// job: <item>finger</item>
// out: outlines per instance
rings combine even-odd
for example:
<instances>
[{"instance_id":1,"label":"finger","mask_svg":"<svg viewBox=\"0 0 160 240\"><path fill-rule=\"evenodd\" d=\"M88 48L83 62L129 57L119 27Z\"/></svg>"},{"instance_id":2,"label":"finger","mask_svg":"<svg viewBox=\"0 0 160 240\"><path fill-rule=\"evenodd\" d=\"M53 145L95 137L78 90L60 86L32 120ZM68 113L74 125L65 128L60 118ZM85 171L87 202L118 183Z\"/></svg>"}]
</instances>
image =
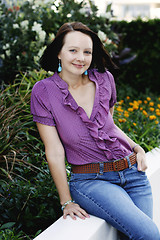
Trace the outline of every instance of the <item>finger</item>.
<instances>
[{"instance_id":1,"label":"finger","mask_svg":"<svg viewBox=\"0 0 160 240\"><path fill-rule=\"evenodd\" d=\"M89 218L90 216L89 215L85 210L81 209L81 213L82 213L84 217Z\"/></svg>"},{"instance_id":2,"label":"finger","mask_svg":"<svg viewBox=\"0 0 160 240\"><path fill-rule=\"evenodd\" d=\"M148 162L144 161L142 163L142 171L144 171L148 168L147 163Z\"/></svg>"},{"instance_id":3,"label":"finger","mask_svg":"<svg viewBox=\"0 0 160 240\"><path fill-rule=\"evenodd\" d=\"M69 214L73 220L76 220L76 217L74 213L72 212Z\"/></svg>"},{"instance_id":4,"label":"finger","mask_svg":"<svg viewBox=\"0 0 160 240\"><path fill-rule=\"evenodd\" d=\"M137 167L138 171L142 171L142 166L141 161L136 162L138 163Z\"/></svg>"}]
</instances>

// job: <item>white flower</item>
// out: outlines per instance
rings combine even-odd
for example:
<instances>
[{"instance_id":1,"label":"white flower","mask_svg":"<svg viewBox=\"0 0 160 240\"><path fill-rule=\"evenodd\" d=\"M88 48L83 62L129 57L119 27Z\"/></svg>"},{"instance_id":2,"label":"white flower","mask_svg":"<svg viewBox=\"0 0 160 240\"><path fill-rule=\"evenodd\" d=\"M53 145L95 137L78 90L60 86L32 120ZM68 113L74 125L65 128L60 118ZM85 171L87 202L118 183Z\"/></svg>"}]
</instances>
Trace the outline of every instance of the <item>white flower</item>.
<instances>
[{"instance_id":1,"label":"white flower","mask_svg":"<svg viewBox=\"0 0 160 240\"><path fill-rule=\"evenodd\" d=\"M55 4L58 8L59 4L59 0L55 0L54 2L54 6Z\"/></svg>"},{"instance_id":2,"label":"white flower","mask_svg":"<svg viewBox=\"0 0 160 240\"><path fill-rule=\"evenodd\" d=\"M20 23L20 24L23 29L26 30L28 29L29 21L27 20L25 20Z\"/></svg>"},{"instance_id":3,"label":"white flower","mask_svg":"<svg viewBox=\"0 0 160 240\"><path fill-rule=\"evenodd\" d=\"M10 57L11 53L10 50L6 50L6 52L5 52L8 57Z\"/></svg>"},{"instance_id":4,"label":"white flower","mask_svg":"<svg viewBox=\"0 0 160 240\"><path fill-rule=\"evenodd\" d=\"M17 24L13 24L13 28L15 29L19 28L19 25L16 23Z\"/></svg>"},{"instance_id":5,"label":"white flower","mask_svg":"<svg viewBox=\"0 0 160 240\"><path fill-rule=\"evenodd\" d=\"M17 41L17 40L16 38L13 42L14 45Z\"/></svg>"},{"instance_id":6,"label":"white flower","mask_svg":"<svg viewBox=\"0 0 160 240\"><path fill-rule=\"evenodd\" d=\"M42 27L41 24L40 24L36 22L34 22L32 27L32 31L34 31L38 33L40 31L42 31Z\"/></svg>"},{"instance_id":7,"label":"white flower","mask_svg":"<svg viewBox=\"0 0 160 240\"><path fill-rule=\"evenodd\" d=\"M9 44L7 42L7 44L3 46L3 50L9 49Z\"/></svg>"},{"instance_id":8,"label":"white flower","mask_svg":"<svg viewBox=\"0 0 160 240\"><path fill-rule=\"evenodd\" d=\"M58 11L57 7L54 5L52 5L51 8L56 14Z\"/></svg>"},{"instance_id":9,"label":"white flower","mask_svg":"<svg viewBox=\"0 0 160 240\"><path fill-rule=\"evenodd\" d=\"M105 12L107 13L102 13L101 16L107 18L105 19L110 19L112 17L111 12Z\"/></svg>"},{"instance_id":10,"label":"white flower","mask_svg":"<svg viewBox=\"0 0 160 240\"><path fill-rule=\"evenodd\" d=\"M98 33L98 37L102 40L100 41L105 41L106 39L106 34L103 32L99 30Z\"/></svg>"},{"instance_id":11,"label":"white flower","mask_svg":"<svg viewBox=\"0 0 160 240\"><path fill-rule=\"evenodd\" d=\"M18 54L16 57L18 61L20 60L20 56Z\"/></svg>"},{"instance_id":12,"label":"white flower","mask_svg":"<svg viewBox=\"0 0 160 240\"><path fill-rule=\"evenodd\" d=\"M46 32L42 30L38 32L38 37L40 41L40 42L44 42L46 36Z\"/></svg>"},{"instance_id":13,"label":"white flower","mask_svg":"<svg viewBox=\"0 0 160 240\"><path fill-rule=\"evenodd\" d=\"M1 59L5 59L5 55L3 54L1 54L0 57Z\"/></svg>"},{"instance_id":14,"label":"white flower","mask_svg":"<svg viewBox=\"0 0 160 240\"><path fill-rule=\"evenodd\" d=\"M78 11L82 14L85 15L86 13L86 9L84 8L82 8Z\"/></svg>"}]
</instances>

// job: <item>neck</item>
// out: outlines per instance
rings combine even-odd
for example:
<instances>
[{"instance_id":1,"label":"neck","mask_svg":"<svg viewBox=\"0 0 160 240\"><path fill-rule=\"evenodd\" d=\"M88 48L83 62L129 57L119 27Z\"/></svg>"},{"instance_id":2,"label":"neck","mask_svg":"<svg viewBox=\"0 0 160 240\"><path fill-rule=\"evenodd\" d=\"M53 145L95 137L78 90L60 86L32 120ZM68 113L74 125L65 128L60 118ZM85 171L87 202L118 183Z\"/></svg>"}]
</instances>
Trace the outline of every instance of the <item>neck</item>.
<instances>
[{"instance_id":1,"label":"neck","mask_svg":"<svg viewBox=\"0 0 160 240\"><path fill-rule=\"evenodd\" d=\"M61 72L60 71L59 75L63 81L64 80L68 85L70 89L71 88L75 89L79 87L80 86L85 84L88 78L86 76L82 75L68 74Z\"/></svg>"}]
</instances>

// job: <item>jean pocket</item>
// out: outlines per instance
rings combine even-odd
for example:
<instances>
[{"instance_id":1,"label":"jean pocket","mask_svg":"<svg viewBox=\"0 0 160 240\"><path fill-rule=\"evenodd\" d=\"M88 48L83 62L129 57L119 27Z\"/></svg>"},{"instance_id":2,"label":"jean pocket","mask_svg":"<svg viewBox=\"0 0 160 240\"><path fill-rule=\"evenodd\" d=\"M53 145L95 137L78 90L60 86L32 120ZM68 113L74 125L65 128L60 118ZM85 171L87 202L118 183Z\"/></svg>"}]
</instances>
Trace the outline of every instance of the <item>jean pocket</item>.
<instances>
[{"instance_id":1,"label":"jean pocket","mask_svg":"<svg viewBox=\"0 0 160 240\"><path fill-rule=\"evenodd\" d=\"M131 169L136 170L138 171L137 164L136 162L134 165L132 165Z\"/></svg>"}]
</instances>

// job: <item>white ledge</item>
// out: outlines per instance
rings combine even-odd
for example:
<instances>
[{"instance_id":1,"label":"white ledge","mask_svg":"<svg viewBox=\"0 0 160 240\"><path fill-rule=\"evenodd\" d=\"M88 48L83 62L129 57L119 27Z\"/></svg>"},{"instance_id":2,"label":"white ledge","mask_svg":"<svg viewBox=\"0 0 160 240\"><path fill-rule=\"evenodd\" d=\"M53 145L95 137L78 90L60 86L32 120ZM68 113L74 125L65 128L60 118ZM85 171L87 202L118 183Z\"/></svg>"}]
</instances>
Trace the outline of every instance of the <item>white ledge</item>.
<instances>
[{"instance_id":1,"label":"white ledge","mask_svg":"<svg viewBox=\"0 0 160 240\"><path fill-rule=\"evenodd\" d=\"M106 236L107 236L107 240L110 240L117 239L117 231L113 227L106 223L106 221L96 217L92 216L91 215L89 219L82 220L78 217L77 220L73 220L68 215L67 219L63 219L63 216L59 219L43 232L37 237L33 240L76 240L95 240L99 239L102 240L106 240Z\"/></svg>"},{"instance_id":2,"label":"white ledge","mask_svg":"<svg viewBox=\"0 0 160 240\"><path fill-rule=\"evenodd\" d=\"M66 220L63 219L63 217L60 218L48 228L35 238L34 240L76 240L99 240L97 239L104 240L118 240L117 233L116 229L109 224L105 221L99 218L92 216L88 219L82 220L77 217L77 220L73 220L68 216ZM154 205L153 214L153 219L157 225L160 230L160 204L159 206L160 200L160 148L156 148L151 151L146 153L148 168L146 172L151 184L153 195L153 201Z\"/></svg>"}]
</instances>

